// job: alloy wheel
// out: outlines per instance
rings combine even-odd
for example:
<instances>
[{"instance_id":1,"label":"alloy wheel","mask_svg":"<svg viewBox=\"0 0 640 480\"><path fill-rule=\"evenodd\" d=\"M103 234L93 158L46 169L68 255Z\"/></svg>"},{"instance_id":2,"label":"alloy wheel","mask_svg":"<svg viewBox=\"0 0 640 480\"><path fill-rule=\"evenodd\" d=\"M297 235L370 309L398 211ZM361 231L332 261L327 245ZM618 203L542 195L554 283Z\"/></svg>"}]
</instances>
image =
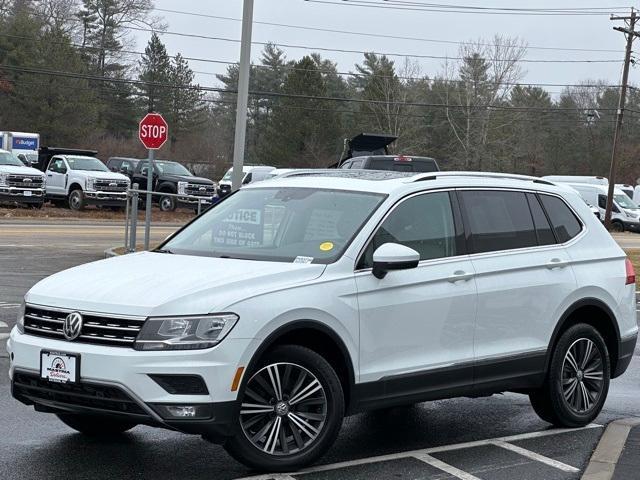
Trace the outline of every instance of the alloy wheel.
<instances>
[{"instance_id":1,"label":"alloy wheel","mask_svg":"<svg viewBox=\"0 0 640 480\"><path fill-rule=\"evenodd\" d=\"M274 363L264 367L251 377L246 386L240 413L240 424L245 435L253 446L265 453L277 456L287 456L301 451L314 443L322 431L327 419L327 409L328 403L325 391L317 377L304 367L291 363Z\"/></svg>"},{"instance_id":2,"label":"alloy wheel","mask_svg":"<svg viewBox=\"0 0 640 480\"><path fill-rule=\"evenodd\" d=\"M585 338L579 338L568 349L563 362L562 373L562 387L564 397L569 407L576 413L585 413L592 409L598 402L604 387L604 366L601 352L592 340Z\"/></svg>"}]
</instances>

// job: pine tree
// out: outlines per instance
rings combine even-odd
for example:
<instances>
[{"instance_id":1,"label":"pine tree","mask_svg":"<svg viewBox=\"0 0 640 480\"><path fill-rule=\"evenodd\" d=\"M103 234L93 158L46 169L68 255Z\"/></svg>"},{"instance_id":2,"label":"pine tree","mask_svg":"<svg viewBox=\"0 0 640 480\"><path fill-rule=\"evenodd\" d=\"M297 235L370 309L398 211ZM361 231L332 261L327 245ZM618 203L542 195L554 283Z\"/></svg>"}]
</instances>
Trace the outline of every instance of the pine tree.
<instances>
[{"instance_id":1,"label":"pine tree","mask_svg":"<svg viewBox=\"0 0 640 480\"><path fill-rule=\"evenodd\" d=\"M172 92L169 87L172 83L172 69L171 60L167 53L165 45L161 41L158 35L153 33L145 49L145 53L139 62L139 81L143 83L139 88L144 100L147 112L155 112L166 113L170 111L171 107L171 96Z\"/></svg>"},{"instance_id":2,"label":"pine tree","mask_svg":"<svg viewBox=\"0 0 640 480\"><path fill-rule=\"evenodd\" d=\"M177 54L170 65L168 79L169 84L172 85L170 92L168 116L167 120L170 126L170 138L172 151L175 150L175 144L184 134L198 124L203 122L205 108L202 99L202 93L199 89L199 85L194 84L194 73L189 66L187 61L183 58L181 54Z\"/></svg>"}]
</instances>

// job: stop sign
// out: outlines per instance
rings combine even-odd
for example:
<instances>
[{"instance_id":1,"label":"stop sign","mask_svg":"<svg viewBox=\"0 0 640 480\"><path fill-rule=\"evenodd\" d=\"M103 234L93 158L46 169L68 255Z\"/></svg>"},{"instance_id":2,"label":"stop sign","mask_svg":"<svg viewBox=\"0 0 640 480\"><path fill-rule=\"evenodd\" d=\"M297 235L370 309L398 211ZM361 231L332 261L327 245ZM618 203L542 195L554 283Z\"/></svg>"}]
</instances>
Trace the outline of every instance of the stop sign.
<instances>
[{"instance_id":1,"label":"stop sign","mask_svg":"<svg viewBox=\"0 0 640 480\"><path fill-rule=\"evenodd\" d=\"M142 143L147 149L154 150L160 149L168 139L168 125L162 115L155 113L149 113L139 122L139 138Z\"/></svg>"}]
</instances>

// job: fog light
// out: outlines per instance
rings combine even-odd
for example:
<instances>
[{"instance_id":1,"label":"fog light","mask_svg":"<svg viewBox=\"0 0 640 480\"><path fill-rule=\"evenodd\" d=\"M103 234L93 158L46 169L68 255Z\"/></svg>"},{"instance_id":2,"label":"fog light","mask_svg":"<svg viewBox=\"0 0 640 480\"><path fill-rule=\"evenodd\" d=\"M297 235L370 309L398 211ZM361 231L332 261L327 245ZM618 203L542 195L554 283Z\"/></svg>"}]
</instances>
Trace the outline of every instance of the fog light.
<instances>
[{"instance_id":1,"label":"fog light","mask_svg":"<svg viewBox=\"0 0 640 480\"><path fill-rule=\"evenodd\" d=\"M177 417L188 417L192 418L196 416L196 406L167 406L166 409L172 416Z\"/></svg>"},{"instance_id":2,"label":"fog light","mask_svg":"<svg viewBox=\"0 0 640 480\"><path fill-rule=\"evenodd\" d=\"M199 420L211 418L212 413L211 404L194 404L190 405L174 404L155 404L150 406L165 420Z\"/></svg>"}]
</instances>

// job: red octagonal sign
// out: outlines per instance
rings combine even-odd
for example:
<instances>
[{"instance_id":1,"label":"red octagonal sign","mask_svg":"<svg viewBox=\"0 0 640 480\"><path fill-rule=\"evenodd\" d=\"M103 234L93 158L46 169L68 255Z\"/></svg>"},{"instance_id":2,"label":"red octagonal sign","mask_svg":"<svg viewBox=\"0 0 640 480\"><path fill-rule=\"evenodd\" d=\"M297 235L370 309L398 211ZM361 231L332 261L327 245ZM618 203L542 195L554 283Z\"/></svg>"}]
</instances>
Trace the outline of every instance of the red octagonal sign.
<instances>
[{"instance_id":1,"label":"red octagonal sign","mask_svg":"<svg viewBox=\"0 0 640 480\"><path fill-rule=\"evenodd\" d=\"M166 142L168 137L168 125L162 115L155 113L149 113L140 121L139 128L139 138L142 143L147 149L154 150L160 149Z\"/></svg>"}]
</instances>

